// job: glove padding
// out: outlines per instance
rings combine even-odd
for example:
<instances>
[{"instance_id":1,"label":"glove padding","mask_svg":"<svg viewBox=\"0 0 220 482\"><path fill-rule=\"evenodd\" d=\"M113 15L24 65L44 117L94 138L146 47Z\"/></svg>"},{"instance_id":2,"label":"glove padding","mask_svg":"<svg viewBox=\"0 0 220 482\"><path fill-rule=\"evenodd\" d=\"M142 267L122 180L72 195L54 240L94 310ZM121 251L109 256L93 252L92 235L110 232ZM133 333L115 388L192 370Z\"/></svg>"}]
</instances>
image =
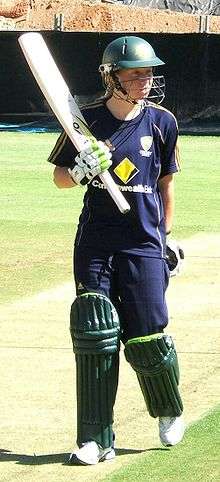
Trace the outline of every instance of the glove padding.
<instances>
[{"instance_id":1,"label":"glove padding","mask_svg":"<svg viewBox=\"0 0 220 482\"><path fill-rule=\"evenodd\" d=\"M171 240L167 240L166 249L166 260L170 271L170 275L171 277L180 274L182 268L184 257L184 252L183 250L178 244L175 240L169 239Z\"/></svg>"},{"instance_id":2,"label":"glove padding","mask_svg":"<svg viewBox=\"0 0 220 482\"><path fill-rule=\"evenodd\" d=\"M109 149L106 144L101 141L90 141L87 147L78 154L75 159L76 164L71 170L69 167L68 171L75 183L83 185L90 183L93 178L97 176L110 167L112 163L111 159L112 155Z\"/></svg>"}]
</instances>

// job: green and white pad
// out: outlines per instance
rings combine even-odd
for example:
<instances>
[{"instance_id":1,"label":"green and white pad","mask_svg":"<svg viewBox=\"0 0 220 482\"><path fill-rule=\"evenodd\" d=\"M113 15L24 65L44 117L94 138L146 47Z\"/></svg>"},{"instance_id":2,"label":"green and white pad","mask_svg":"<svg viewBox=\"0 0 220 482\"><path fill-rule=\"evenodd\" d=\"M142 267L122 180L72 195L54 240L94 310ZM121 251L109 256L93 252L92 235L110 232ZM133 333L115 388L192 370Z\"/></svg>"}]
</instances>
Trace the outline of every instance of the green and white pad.
<instances>
[{"instance_id":1,"label":"green and white pad","mask_svg":"<svg viewBox=\"0 0 220 482\"><path fill-rule=\"evenodd\" d=\"M167 335L158 333L153 335L130 339L125 345L125 355L126 359L131 365L136 372L149 413L152 417L171 416L180 416L183 410L183 407L178 387L179 381L179 371L177 355L172 338Z\"/></svg>"},{"instance_id":2,"label":"green and white pad","mask_svg":"<svg viewBox=\"0 0 220 482\"><path fill-rule=\"evenodd\" d=\"M119 356L120 336L120 329L118 315L113 305L109 299L103 295L96 293L86 293L77 297L73 303L71 308L70 323L70 329L76 361L76 373L77 377L76 381L77 391L77 442L79 446L88 441L93 440L100 444L103 448L107 448L113 445L113 432L112 428L113 420L113 409L115 401L118 383Z\"/></svg>"}]
</instances>

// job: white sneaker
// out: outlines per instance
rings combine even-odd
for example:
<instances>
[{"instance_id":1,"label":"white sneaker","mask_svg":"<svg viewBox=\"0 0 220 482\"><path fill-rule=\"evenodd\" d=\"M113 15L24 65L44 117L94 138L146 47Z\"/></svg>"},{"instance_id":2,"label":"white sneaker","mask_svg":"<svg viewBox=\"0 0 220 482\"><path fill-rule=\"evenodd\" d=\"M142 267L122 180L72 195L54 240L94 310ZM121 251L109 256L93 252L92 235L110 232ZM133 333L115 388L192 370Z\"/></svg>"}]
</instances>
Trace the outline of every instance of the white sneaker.
<instances>
[{"instance_id":1,"label":"white sneaker","mask_svg":"<svg viewBox=\"0 0 220 482\"><path fill-rule=\"evenodd\" d=\"M182 439L184 434L185 428L183 419L182 415L178 417L160 417L159 420L159 434L161 442L164 446L172 446L178 444Z\"/></svg>"},{"instance_id":2,"label":"white sneaker","mask_svg":"<svg viewBox=\"0 0 220 482\"><path fill-rule=\"evenodd\" d=\"M115 450L111 447L104 449L94 441L89 441L82 445L83 446L71 454L68 463L75 465L79 464L86 465L94 465L100 462L105 461L109 461L115 458Z\"/></svg>"}]
</instances>

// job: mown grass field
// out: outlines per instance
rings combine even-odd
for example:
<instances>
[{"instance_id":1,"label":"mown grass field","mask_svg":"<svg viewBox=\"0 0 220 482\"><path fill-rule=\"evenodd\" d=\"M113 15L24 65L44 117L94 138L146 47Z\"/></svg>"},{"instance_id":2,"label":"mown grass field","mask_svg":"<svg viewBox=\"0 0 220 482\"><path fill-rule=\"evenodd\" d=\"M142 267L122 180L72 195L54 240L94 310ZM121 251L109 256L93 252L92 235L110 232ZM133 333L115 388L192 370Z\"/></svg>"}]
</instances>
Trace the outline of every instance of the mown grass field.
<instances>
[{"instance_id":1,"label":"mown grass field","mask_svg":"<svg viewBox=\"0 0 220 482\"><path fill-rule=\"evenodd\" d=\"M57 134L1 133L0 173L1 177L0 203L1 207L1 241L0 250L1 268L0 272L1 294L1 303L11 303L15 301L71 280L72 276L72 248L79 215L82 204L84 189L78 188L67 190L57 190L52 181L53 166L45 162L57 138ZM182 162L182 172L176 176L176 212L173 236L177 239L187 238L197 233L220 233L220 196L219 183L220 137L193 137L180 137L180 150ZM219 418L219 408L197 423L188 428L186 440L172 450L160 449L150 449L140 455L132 466L127 466L101 480L116 482L124 480L135 481L168 482L199 481L206 482L219 480L220 476L217 448ZM37 481L30 473L30 480ZM58 474L56 479L47 479L60 481Z\"/></svg>"},{"instance_id":2,"label":"mown grass field","mask_svg":"<svg viewBox=\"0 0 220 482\"><path fill-rule=\"evenodd\" d=\"M200 421L188 428L185 438L181 444L176 446L171 449L159 449L153 450L141 456L136 463L125 467L118 471L103 479L103 482L119 482L123 481L134 482L138 481L141 482L147 481L156 482L183 482L187 481L204 482L218 482L220 475L219 448L220 450L219 431L220 407L209 414Z\"/></svg>"},{"instance_id":3,"label":"mown grass field","mask_svg":"<svg viewBox=\"0 0 220 482\"><path fill-rule=\"evenodd\" d=\"M84 190L79 188L63 191L57 189L52 182L53 167L46 161L47 157L55 142L57 135L12 133L1 134L3 147L0 162L0 171L2 182L0 199L1 203L1 262L2 266L0 283L3 288L1 295L3 301L7 301L45 289L70 279L72 275L71 261L72 253L72 247Z\"/></svg>"}]
</instances>

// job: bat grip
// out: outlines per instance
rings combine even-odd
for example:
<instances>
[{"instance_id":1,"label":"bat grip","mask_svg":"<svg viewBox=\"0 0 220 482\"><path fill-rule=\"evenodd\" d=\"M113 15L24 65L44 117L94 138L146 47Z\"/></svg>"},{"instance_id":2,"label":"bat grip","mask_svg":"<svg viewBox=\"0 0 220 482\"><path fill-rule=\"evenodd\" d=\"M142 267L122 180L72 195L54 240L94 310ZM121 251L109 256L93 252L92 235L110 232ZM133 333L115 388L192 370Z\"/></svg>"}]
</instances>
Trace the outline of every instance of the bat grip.
<instances>
[{"instance_id":1,"label":"bat grip","mask_svg":"<svg viewBox=\"0 0 220 482\"><path fill-rule=\"evenodd\" d=\"M108 171L107 170L100 174L99 176L112 198L121 212L121 213L125 214L129 212L130 210L130 206L124 197Z\"/></svg>"}]
</instances>

